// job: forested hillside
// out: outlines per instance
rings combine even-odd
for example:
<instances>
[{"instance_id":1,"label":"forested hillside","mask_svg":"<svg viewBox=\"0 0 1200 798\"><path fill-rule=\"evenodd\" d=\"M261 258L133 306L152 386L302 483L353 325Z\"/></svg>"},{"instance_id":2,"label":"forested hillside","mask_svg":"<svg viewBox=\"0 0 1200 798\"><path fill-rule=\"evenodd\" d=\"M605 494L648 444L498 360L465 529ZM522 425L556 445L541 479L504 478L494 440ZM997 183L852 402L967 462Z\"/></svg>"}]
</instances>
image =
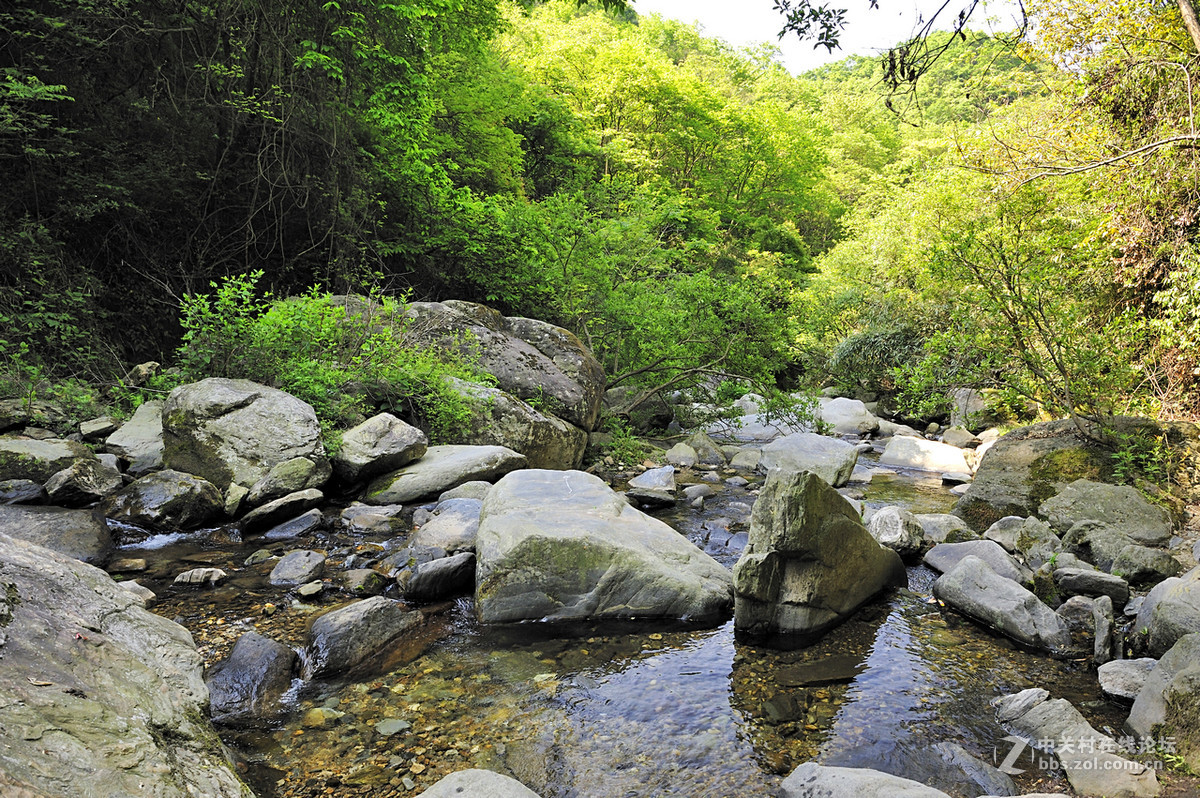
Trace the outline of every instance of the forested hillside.
<instances>
[{"instance_id":1,"label":"forested hillside","mask_svg":"<svg viewBox=\"0 0 1200 798\"><path fill-rule=\"evenodd\" d=\"M852 58L798 77L787 74L768 47L739 52L682 24L637 14L636 4L514 3L509 0L165 3L158 0L23 0L0 11L0 179L0 358L11 394L34 375L112 380L138 359L170 360L180 338L180 304L228 277L262 271L256 290L287 297L310 288L473 300L571 328L597 353L613 383L648 389L739 379L784 388L833 382L852 392L885 393L909 414L937 415L955 386L994 387L1017 414L1193 413L1199 323L1195 236L1198 192L1192 84L1196 53L1174 6L1109 6L1077 0L1050 0L1031 7L1037 38L1020 44L972 34L950 47L908 95L884 96L876 59Z\"/></svg>"}]
</instances>

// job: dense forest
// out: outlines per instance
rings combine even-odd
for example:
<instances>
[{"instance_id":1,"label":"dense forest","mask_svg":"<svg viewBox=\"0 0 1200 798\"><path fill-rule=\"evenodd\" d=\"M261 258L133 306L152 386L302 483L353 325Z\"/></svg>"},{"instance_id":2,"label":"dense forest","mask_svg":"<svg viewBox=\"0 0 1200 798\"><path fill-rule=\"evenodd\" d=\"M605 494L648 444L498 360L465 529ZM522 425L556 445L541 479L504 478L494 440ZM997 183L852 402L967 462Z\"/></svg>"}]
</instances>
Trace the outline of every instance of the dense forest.
<instances>
[{"instance_id":1,"label":"dense forest","mask_svg":"<svg viewBox=\"0 0 1200 798\"><path fill-rule=\"evenodd\" d=\"M912 416L937 417L955 387L986 388L1016 416L1141 413L1193 417L1200 364L1200 174L1193 92L1197 53L1176 4L1041 0L1029 6L1032 33L1021 42L966 31L906 92L888 94L878 58L851 58L797 77L786 72L769 45L742 51L625 4L491 0L235 2L231 0L20 0L0 13L0 364L4 393L19 396L44 376L113 385L139 359L174 362L180 341L266 307L264 296L358 292L412 299L462 298L566 326L596 351L613 383L648 390L737 383L785 389L834 383L850 394L884 394Z\"/></svg>"}]
</instances>

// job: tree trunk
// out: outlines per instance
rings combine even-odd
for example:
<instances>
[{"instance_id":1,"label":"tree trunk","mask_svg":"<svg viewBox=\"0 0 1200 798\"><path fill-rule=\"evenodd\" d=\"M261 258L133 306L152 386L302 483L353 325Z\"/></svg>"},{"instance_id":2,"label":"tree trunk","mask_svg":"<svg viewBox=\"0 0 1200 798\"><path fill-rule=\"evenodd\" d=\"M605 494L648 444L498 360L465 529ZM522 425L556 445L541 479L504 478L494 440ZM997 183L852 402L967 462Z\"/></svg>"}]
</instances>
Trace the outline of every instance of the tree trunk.
<instances>
[{"instance_id":1,"label":"tree trunk","mask_svg":"<svg viewBox=\"0 0 1200 798\"><path fill-rule=\"evenodd\" d=\"M1187 29L1197 51L1200 51L1200 18L1198 18L1196 6L1194 0L1177 0L1180 11Z\"/></svg>"}]
</instances>

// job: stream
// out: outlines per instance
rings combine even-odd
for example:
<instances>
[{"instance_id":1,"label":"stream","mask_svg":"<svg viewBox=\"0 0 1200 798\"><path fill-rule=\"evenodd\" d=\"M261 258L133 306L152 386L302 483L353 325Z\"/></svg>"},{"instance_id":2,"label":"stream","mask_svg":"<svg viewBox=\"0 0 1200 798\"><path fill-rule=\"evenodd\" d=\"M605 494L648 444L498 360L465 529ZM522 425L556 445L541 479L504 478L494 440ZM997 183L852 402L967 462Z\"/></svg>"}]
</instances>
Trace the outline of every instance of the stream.
<instances>
[{"instance_id":1,"label":"stream","mask_svg":"<svg viewBox=\"0 0 1200 798\"><path fill-rule=\"evenodd\" d=\"M718 628L690 629L665 625L483 628L475 621L469 597L426 608L428 623L396 656L395 668L368 681L294 683L288 714L276 723L221 732L241 763L242 774L261 796L413 795L454 769L483 767L513 774L544 798L775 795L784 776L804 761L881 769L929 784L957 796L963 793L961 772L949 768L933 745L952 742L989 763L1001 762L1011 748L988 703L994 697L1037 685L1073 702L1097 729L1120 729L1124 710L1104 700L1087 662L1062 662L1028 653L938 605L930 593L936 574L922 565L909 567L909 588L877 600L810 647L782 652L735 641L732 618ZM231 540L218 533L160 537L122 549L122 556L146 558L150 567L142 581L160 595L156 611L187 626L209 664L224 656L240 634L252 629L298 648L315 612L337 605L336 596L310 606L266 583L270 567L244 568L241 561L266 542ZM699 511L682 504L659 516L731 569L744 543L753 486L724 486ZM933 474L877 473L869 483L851 483L848 492L874 507L897 503L916 512L947 512L955 499ZM376 542L323 531L316 538L275 543L279 550L307 547L329 551L329 565L371 551ZM173 574L200 564L228 570L230 581L209 589L174 587ZM1066 785L1056 775L1029 768L1015 779L1023 791L1054 791Z\"/></svg>"}]
</instances>

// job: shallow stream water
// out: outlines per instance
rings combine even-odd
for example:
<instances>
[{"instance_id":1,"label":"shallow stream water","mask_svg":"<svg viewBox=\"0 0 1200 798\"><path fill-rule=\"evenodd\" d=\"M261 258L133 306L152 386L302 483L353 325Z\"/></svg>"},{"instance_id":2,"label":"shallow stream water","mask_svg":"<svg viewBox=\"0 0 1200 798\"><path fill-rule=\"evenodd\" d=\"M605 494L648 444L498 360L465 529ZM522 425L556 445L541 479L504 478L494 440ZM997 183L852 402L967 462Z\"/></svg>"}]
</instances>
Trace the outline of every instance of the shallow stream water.
<instances>
[{"instance_id":1,"label":"shallow stream water","mask_svg":"<svg viewBox=\"0 0 1200 798\"><path fill-rule=\"evenodd\" d=\"M909 587L874 603L809 647L787 652L746 645L735 639L731 620L717 628L689 629L662 626L549 628L534 624L499 631L479 627L468 598L426 609L430 621L391 670L367 681L296 683L292 711L277 724L223 734L244 764L244 774L261 796L412 795L452 770L476 765L513 774L545 798L773 795L785 775L804 761L882 769L961 795L961 788L932 745L953 742L988 762L999 762L1011 748L988 703L998 695L1037 685L1076 704L1097 728L1119 728L1124 711L1104 701L1086 662L1062 662L1030 654L939 606L929 595L934 573L919 565L909 569ZM247 570L239 565L262 541L230 542L217 535L181 538L154 549L130 547L124 553L151 561L150 586L160 592L159 611L189 627L209 662L223 656L239 633L252 629L298 647L316 610L265 584L270 565ZM700 511L683 506L659 516L731 568L743 546L752 492L726 487ZM954 499L930 474L877 475L869 484L850 487L869 505L901 504L919 512L947 512ZM165 577L202 563L229 569L232 580L215 589L171 588ZM326 548L334 561L371 544L330 535L315 540L287 541L282 548ZM1017 778L1022 788L1052 791L1066 783L1034 768ZM268 602L278 607L269 618L263 611Z\"/></svg>"}]
</instances>

